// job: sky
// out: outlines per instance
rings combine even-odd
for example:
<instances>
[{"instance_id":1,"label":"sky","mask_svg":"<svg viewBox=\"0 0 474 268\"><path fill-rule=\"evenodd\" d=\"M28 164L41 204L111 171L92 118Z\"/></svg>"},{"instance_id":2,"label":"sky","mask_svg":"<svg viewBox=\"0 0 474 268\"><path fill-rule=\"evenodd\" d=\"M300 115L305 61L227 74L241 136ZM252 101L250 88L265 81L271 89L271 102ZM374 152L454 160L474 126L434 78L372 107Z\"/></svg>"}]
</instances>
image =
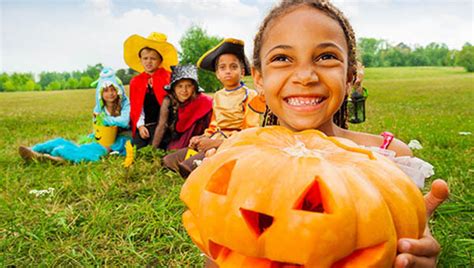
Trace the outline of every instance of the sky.
<instances>
[{"instance_id":1,"label":"sky","mask_svg":"<svg viewBox=\"0 0 474 268\"><path fill-rule=\"evenodd\" d=\"M247 56L251 58L253 38L261 21L276 1L264 0L0 0L0 72L31 72L37 74L43 71L65 71L86 70L87 66L99 63L116 69L127 68L123 58L123 43L129 35L138 34L145 37L154 31L166 33L168 40L180 50L179 41L190 26L196 25L206 30L209 35L221 37L234 37L245 41ZM357 37L368 37L386 40L394 45L403 42L411 46L419 45L424 46L432 42L444 43L451 49L461 49L466 42L474 43L474 0L334 0L333 2L349 18Z\"/></svg>"}]
</instances>

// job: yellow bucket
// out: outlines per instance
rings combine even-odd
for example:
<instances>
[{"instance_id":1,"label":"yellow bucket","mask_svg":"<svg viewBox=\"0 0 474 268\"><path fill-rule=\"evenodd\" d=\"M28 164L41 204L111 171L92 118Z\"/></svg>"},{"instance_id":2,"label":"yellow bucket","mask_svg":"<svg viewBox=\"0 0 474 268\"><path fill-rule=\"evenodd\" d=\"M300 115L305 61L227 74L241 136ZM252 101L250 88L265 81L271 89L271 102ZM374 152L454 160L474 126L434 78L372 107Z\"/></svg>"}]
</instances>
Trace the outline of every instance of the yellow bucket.
<instances>
[{"instance_id":1,"label":"yellow bucket","mask_svg":"<svg viewBox=\"0 0 474 268\"><path fill-rule=\"evenodd\" d=\"M96 141L97 142L103 146L108 147L112 145L115 141L117 134L118 130L118 126L100 126L96 124L93 124L94 133L94 137Z\"/></svg>"}]
</instances>

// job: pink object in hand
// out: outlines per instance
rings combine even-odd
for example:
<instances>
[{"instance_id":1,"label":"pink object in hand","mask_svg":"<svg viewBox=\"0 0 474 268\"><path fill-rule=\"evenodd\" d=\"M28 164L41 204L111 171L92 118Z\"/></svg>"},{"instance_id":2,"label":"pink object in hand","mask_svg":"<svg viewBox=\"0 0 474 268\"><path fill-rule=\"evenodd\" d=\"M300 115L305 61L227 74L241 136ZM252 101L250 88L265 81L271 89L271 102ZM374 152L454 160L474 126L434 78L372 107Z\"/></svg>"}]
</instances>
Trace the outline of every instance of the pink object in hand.
<instances>
[{"instance_id":1,"label":"pink object in hand","mask_svg":"<svg viewBox=\"0 0 474 268\"><path fill-rule=\"evenodd\" d=\"M380 147L382 149L387 149L390 144L394 138L394 135L392 133L388 132L384 132L380 134L384 137L382 138L384 138L383 143Z\"/></svg>"}]
</instances>

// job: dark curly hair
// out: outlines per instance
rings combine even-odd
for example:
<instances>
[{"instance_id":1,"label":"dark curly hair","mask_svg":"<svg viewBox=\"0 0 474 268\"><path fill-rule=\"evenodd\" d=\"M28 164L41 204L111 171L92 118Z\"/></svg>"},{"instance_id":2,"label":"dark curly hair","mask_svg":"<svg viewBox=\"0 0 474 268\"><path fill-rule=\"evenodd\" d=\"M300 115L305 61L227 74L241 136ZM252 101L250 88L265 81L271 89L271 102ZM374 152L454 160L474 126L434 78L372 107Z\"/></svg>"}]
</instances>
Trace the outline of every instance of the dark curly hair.
<instances>
[{"instance_id":1,"label":"dark curly hair","mask_svg":"<svg viewBox=\"0 0 474 268\"><path fill-rule=\"evenodd\" d=\"M261 62L260 55L262 44L265 38L266 28L276 19L292 11L296 8L302 5L306 5L312 7L321 11L338 22L342 29L343 30L348 47L348 71L354 80L356 76L356 68L357 64L356 57L356 40L354 32L348 20L340 10L334 6L327 0L283 0L269 12L263 21L254 39L253 62L254 68L261 72ZM347 121L348 114L347 107L347 96L340 108L333 117L334 124L346 129L348 128ZM263 125L277 124L277 119L275 115L268 111Z\"/></svg>"}]
</instances>

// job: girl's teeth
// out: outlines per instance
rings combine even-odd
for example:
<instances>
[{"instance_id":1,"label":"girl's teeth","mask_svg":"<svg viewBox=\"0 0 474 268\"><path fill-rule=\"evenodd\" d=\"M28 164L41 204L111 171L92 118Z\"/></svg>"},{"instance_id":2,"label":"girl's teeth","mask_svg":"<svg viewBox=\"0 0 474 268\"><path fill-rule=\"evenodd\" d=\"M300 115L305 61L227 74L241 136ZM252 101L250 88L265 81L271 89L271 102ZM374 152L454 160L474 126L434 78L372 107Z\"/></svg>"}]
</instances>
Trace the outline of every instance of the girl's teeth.
<instances>
[{"instance_id":1,"label":"girl's teeth","mask_svg":"<svg viewBox=\"0 0 474 268\"><path fill-rule=\"evenodd\" d=\"M322 101L322 98L303 99L295 98L288 98L287 100L288 104L295 106L312 105L316 105Z\"/></svg>"}]
</instances>

